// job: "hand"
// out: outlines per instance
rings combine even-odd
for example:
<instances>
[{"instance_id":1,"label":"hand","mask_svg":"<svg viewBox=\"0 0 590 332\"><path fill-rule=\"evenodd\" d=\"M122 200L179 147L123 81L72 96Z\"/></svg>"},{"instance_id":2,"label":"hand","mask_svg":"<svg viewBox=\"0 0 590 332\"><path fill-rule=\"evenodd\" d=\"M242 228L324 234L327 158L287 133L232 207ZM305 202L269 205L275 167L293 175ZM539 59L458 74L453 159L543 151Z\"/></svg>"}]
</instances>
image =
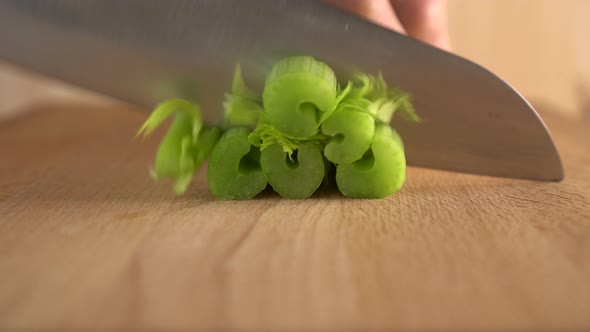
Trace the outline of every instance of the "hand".
<instances>
[{"instance_id":1,"label":"hand","mask_svg":"<svg viewBox=\"0 0 590 332\"><path fill-rule=\"evenodd\" d=\"M347 10L378 24L430 44L445 50L450 50L450 45L446 15L446 0L324 0L330 3Z\"/></svg>"}]
</instances>

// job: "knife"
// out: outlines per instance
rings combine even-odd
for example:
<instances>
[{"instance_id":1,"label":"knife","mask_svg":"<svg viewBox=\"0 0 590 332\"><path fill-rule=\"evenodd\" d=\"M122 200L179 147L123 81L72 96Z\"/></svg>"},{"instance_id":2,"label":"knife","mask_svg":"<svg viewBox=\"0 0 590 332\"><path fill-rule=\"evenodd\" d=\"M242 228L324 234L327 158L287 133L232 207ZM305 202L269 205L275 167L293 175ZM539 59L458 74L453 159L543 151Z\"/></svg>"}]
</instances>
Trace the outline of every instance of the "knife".
<instances>
[{"instance_id":1,"label":"knife","mask_svg":"<svg viewBox=\"0 0 590 332\"><path fill-rule=\"evenodd\" d=\"M425 121L417 125L394 119L393 125L404 139L408 165L484 175L559 182L564 176L559 155L547 127L528 101L506 82L475 63L371 23L317 0L167 0L137 0L115 1L93 0L0 0L0 59L61 80L149 109L167 97L195 98L202 106L205 121L218 124L223 94L230 88L234 66L239 62L249 83L260 90L271 66L282 57L290 55L310 55L329 63L340 77L356 71L375 73L381 71L386 81L413 94L415 108Z\"/></svg>"}]
</instances>

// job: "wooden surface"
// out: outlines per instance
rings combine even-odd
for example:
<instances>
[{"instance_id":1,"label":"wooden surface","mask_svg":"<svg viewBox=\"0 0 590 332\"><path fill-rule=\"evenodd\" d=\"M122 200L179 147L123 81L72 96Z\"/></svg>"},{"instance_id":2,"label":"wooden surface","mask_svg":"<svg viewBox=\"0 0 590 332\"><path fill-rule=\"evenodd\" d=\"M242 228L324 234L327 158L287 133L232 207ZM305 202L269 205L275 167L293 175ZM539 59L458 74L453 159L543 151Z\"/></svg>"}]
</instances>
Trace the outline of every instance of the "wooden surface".
<instances>
[{"instance_id":1,"label":"wooden surface","mask_svg":"<svg viewBox=\"0 0 590 332\"><path fill-rule=\"evenodd\" d=\"M142 145L131 139L145 115L127 110L71 105L46 107L0 125L0 329L106 330L208 328L287 330L359 328L534 329L557 330L590 329L590 188L589 123L546 115L547 124L553 130L566 167L566 181L557 184L482 177L414 168L409 169L407 184L400 193L383 200L353 200L325 193L304 201L283 200L268 192L256 200L241 202L216 201L207 190L203 171L186 197L174 198L167 183L153 183L147 173L157 140Z\"/></svg>"},{"instance_id":2,"label":"wooden surface","mask_svg":"<svg viewBox=\"0 0 590 332\"><path fill-rule=\"evenodd\" d=\"M590 0L514 0L449 0L449 21L454 51L493 70L530 98L540 98L559 105L543 113L555 135L566 167L566 180L561 183L542 183L490 178L411 168L406 187L398 194L380 202L350 200L326 193L305 201L286 201L269 194L251 202L218 202L207 191L203 172L187 197L173 198L167 184L151 182L147 174L157 140L141 145L131 139L144 116L129 111L82 106L46 107L34 110L26 106L51 100L85 101L105 99L0 64L0 329L110 330L206 328L292 330L329 328L478 329L590 330L590 136L590 123L553 114L579 115L590 110Z\"/></svg>"}]
</instances>

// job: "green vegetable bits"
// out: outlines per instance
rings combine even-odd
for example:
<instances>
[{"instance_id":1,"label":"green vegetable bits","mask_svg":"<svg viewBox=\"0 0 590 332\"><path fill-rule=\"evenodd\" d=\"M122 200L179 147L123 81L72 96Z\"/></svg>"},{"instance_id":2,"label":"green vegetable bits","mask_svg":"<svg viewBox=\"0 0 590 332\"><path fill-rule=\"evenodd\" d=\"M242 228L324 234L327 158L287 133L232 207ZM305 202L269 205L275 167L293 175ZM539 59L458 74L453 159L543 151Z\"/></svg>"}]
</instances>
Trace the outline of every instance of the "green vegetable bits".
<instances>
[{"instance_id":1,"label":"green vegetable bits","mask_svg":"<svg viewBox=\"0 0 590 332\"><path fill-rule=\"evenodd\" d=\"M194 174L206 160L221 135L221 130L217 128L203 128L201 113L198 106L184 100L172 99L159 105L150 116L140 129L137 135L149 136L158 126L170 116L175 114L175 118L168 132L159 146L156 158L155 167L152 171L152 175L155 179L170 178L174 180L174 191L178 194L184 193L188 187Z\"/></svg>"},{"instance_id":2,"label":"green vegetable bits","mask_svg":"<svg viewBox=\"0 0 590 332\"><path fill-rule=\"evenodd\" d=\"M171 115L175 117L157 152L153 174L156 179L171 178L174 182L174 191L179 195L186 191L195 173L209 157L208 182L211 193L220 199L241 200L253 198L269 185L282 197L293 199L308 198L321 187L336 185L341 193L351 198L383 198L401 189L406 178L406 162L402 140L389 123L396 112L409 121L421 121L412 105L410 95L396 88L389 87L381 75L358 74L349 81L344 89L340 88L333 70L326 64L308 56L293 56L278 62L269 73L261 95L246 87L240 67L236 67L231 92L227 93L223 102L224 115L221 127L208 127L203 125L199 105L177 98L163 103L155 109L138 133L148 136Z\"/></svg>"},{"instance_id":3,"label":"green vegetable bits","mask_svg":"<svg viewBox=\"0 0 590 332\"><path fill-rule=\"evenodd\" d=\"M321 125L322 132L329 137L324 151L326 158L330 161L336 164L348 164L360 159L367 152L375 134L375 123L374 119L370 114L356 110L350 107L345 107L336 112Z\"/></svg>"},{"instance_id":4,"label":"green vegetable bits","mask_svg":"<svg viewBox=\"0 0 590 332\"><path fill-rule=\"evenodd\" d=\"M251 145L248 140L248 136L251 131L246 128L232 128L227 131L215 147L212 153L208 168L208 179L210 191L217 197L224 199L248 199L252 198L262 191L267 186L267 180L261 168L260 161L261 161L260 150Z\"/></svg>"},{"instance_id":5,"label":"green vegetable bits","mask_svg":"<svg viewBox=\"0 0 590 332\"><path fill-rule=\"evenodd\" d=\"M325 64L307 56L286 58L274 66L267 78L263 93L263 103L267 120L280 132L295 137L309 137L317 133L319 128L319 119L321 115L334 109L336 105L337 89L336 77L332 69Z\"/></svg>"},{"instance_id":6,"label":"green vegetable bits","mask_svg":"<svg viewBox=\"0 0 590 332\"><path fill-rule=\"evenodd\" d=\"M297 199L309 197L316 191L322 182L325 172L324 160L320 147L312 142L303 142L295 152L295 156L289 157L279 144L275 144L262 151L260 162L264 173L269 183L277 193L284 197Z\"/></svg>"},{"instance_id":7,"label":"green vegetable bits","mask_svg":"<svg viewBox=\"0 0 590 332\"><path fill-rule=\"evenodd\" d=\"M336 180L339 189L345 196L363 198L383 198L401 189L406 177L404 151L401 139L393 129L388 126L380 123L376 128L370 147L362 158L351 163L337 165Z\"/></svg>"}]
</instances>

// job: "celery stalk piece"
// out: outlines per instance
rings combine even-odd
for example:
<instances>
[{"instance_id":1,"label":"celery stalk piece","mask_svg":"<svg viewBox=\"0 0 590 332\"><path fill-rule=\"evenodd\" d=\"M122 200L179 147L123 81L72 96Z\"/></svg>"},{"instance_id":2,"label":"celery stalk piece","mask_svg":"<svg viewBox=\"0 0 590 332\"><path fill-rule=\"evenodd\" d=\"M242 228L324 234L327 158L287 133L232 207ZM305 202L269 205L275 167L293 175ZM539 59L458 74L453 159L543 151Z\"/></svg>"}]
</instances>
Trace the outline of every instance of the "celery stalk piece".
<instances>
[{"instance_id":1,"label":"celery stalk piece","mask_svg":"<svg viewBox=\"0 0 590 332\"><path fill-rule=\"evenodd\" d=\"M174 190L177 195L185 192L189 185L195 172L205 161L220 135L219 129L211 128L203 128L202 118L199 106L188 101L180 99L172 99L158 105L140 129L137 134L147 137L170 116L175 115L173 122L158 148L154 168L152 172L153 177L157 179L170 178L175 181Z\"/></svg>"},{"instance_id":2,"label":"celery stalk piece","mask_svg":"<svg viewBox=\"0 0 590 332\"><path fill-rule=\"evenodd\" d=\"M210 159L208 167L208 178L209 188L213 195L221 199L232 200L244 200L252 198L266 188L267 182L260 166L260 152L258 148L251 146L248 140L248 136L251 132L248 128L240 128L233 128L226 131L213 150Z\"/></svg>"},{"instance_id":3,"label":"celery stalk piece","mask_svg":"<svg viewBox=\"0 0 590 332\"><path fill-rule=\"evenodd\" d=\"M223 105L225 112L224 117L226 126L231 127L243 126L254 127L263 113L262 100L261 96L247 87L242 75L241 67L238 63L235 70L232 86L232 92L225 94Z\"/></svg>"},{"instance_id":4,"label":"celery stalk piece","mask_svg":"<svg viewBox=\"0 0 590 332\"><path fill-rule=\"evenodd\" d=\"M318 145L312 142L302 142L294 157L294 161L290 160L287 153L283 151L282 147L278 144L273 145L262 151L260 160L262 169L269 183L275 191L285 198L296 199L303 199L311 196L318 188L322 182L326 171L322 154Z\"/></svg>"},{"instance_id":5,"label":"celery stalk piece","mask_svg":"<svg viewBox=\"0 0 590 332\"><path fill-rule=\"evenodd\" d=\"M401 189L406 177L406 164L403 144L398 134L387 125L382 124L378 124L375 129L375 134L372 141L370 149L361 160L348 164L342 164L337 166L336 175L336 180L339 190L346 196L354 198L382 198L392 194Z\"/></svg>"},{"instance_id":6,"label":"celery stalk piece","mask_svg":"<svg viewBox=\"0 0 590 332\"><path fill-rule=\"evenodd\" d=\"M282 60L273 67L266 81L263 93L263 103L265 111L265 117L272 126L282 133L294 137L302 138L315 135L318 131L322 114L330 112L336 107L337 99L337 81L334 73L328 65L308 56L294 56Z\"/></svg>"},{"instance_id":7,"label":"celery stalk piece","mask_svg":"<svg viewBox=\"0 0 590 332\"><path fill-rule=\"evenodd\" d=\"M194 168L194 164L190 154L190 147L192 139L191 133L192 129L190 116L183 114L177 114L174 119L168 131L161 142L156 153L155 166L155 171L158 179L163 178L173 178L180 177L182 173L186 173Z\"/></svg>"},{"instance_id":8,"label":"celery stalk piece","mask_svg":"<svg viewBox=\"0 0 590 332\"><path fill-rule=\"evenodd\" d=\"M210 156L215 146L220 139L222 135L222 130L216 126L211 128L204 128L201 132L198 142L196 144L196 148L194 151L193 156L195 163L199 168Z\"/></svg>"},{"instance_id":9,"label":"celery stalk piece","mask_svg":"<svg viewBox=\"0 0 590 332\"><path fill-rule=\"evenodd\" d=\"M331 137L328 141L324 150L324 154L328 160L336 164L348 164L361 159L370 146L374 135L375 127L375 120L369 113L357 111L352 107L344 107L334 112L321 126L322 133Z\"/></svg>"}]
</instances>

